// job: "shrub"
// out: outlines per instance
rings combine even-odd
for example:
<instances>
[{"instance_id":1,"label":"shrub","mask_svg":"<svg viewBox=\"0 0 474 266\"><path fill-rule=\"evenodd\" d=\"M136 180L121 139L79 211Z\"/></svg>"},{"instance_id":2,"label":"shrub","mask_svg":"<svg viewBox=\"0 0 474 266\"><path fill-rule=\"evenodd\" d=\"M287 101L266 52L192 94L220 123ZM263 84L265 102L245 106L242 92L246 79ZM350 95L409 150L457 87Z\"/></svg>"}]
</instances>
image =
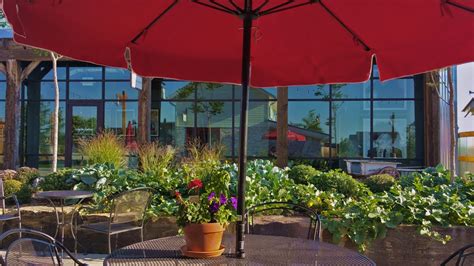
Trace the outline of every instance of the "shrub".
<instances>
[{"instance_id":1,"label":"shrub","mask_svg":"<svg viewBox=\"0 0 474 266\"><path fill-rule=\"evenodd\" d=\"M28 167L21 167L20 169L19 167L17 174L16 179L20 181L25 184L31 184L33 181L34 180L39 177L39 172L37 169Z\"/></svg>"},{"instance_id":2,"label":"shrub","mask_svg":"<svg viewBox=\"0 0 474 266\"><path fill-rule=\"evenodd\" d=\"M306 184L310 183L313 176L317 175L318 171L311 166L307 165L296 165L290 169L288 173L289 177L295 181L295 183L300 184Z\"/></svg>"},{"instance_id":3,"label":"shrub","mask_svg":"<svg viewBox=\"0 0 474 266\"><path fill-rule=\"evenodd\" d=\"M140 147L138 151L140 166L143 172L152 172L161 177L167 173L175 157L176 151L173 147L169 146L161 146L156 143L150 143L144 145Z\"/></svg>"},{"instance_id":4,"label":"shrub","mask_svg":"<svg viewBox=\"0 0 474 266\"><path fill-rule=\"evenodd\" d=\"M73 184L66 182L72 177L73 173L77 170L73 169L66 168L62 169L61 169L54 173L52 173L46 176L39 184L39 189L44 191L55 190L68 190L73 188Z\"/></svg>"},{"instance_id":5,"label":"shrub","mask_svg":"<svg viewBox=\"0 0 474 266\"><path fill-rule=\"evenodd\" d=\"M12 179L9 179L4 181L4 192L5 196L10 196L13 194L17 194L20 190L22 186L22 184L20 181Z\"/></svg>"},{"instance_id":6,"label":"shrub","mask_svg":"<svg viewBox=\"0 0 474 266\"><path fill-rule=\"evenodd\" d=\"M379 175L373 175L367 178L364 182L367 186L372 192L377 193L385 191L388 191L395 183L395 178L390 175L386 174L381 174Z\"/></svg>"},{"instance_id":7,"label":"shrub","mask_svg":"<svg viewBox=\"0 0 474 266\"><path fill-rule=\"evenodd\" d=\"M22 204L26 204L31 202L31 199L33 191L31 185L27 184L23 184L20 189L16 194L17 198L21 205Z\"/></svg>"},{"instance_id":8,"label":"shrub","mask_svg":"<svg viewBox=\"0 0 474 266\"><path fill-rule=\"evenodd\" d=\"M103 164L108 163L113 165L116 167L121 167L126 165L126 161L127 151L119 137L112 132L107 132L107 131L99 134L91 139L85 140L81 140L79 143L80 151L87 160L89 164Z\"/></svg>"},{"instance_id":9,"label":"shrub","mask_svg":"<svg viewBox=\"0 0 474 266\"><path fill-rule=\"evenodd\" d=\"M17 172L14 170L7 169L5 170L0 170L0 178L4 180L15 179L17 175Z\"/></svg>"},{"instance_id":10,"label":"shrub","mask_svg":"<svg viewBox=\"0 0 474 266\"><path fill-rule=\"evenodd\" d=\"M183 168L185 181L188 182L193 179L197 178L201 178L208 175L210 173L217 167L221 164L221 160L223 157L224 151L224 147L221 145L215 145L211 146L207 144L203 144L196 140L187 143L187 152L186 157L182 158L181 163L181 167Z\"/></svg>"},{"instance_id":11,"label":"shrub","mask_svg":"<svg viewBox=\"0 0 474 266\"><path fill-rule=\"evenodd\" d=\"M311 183L315 185L319 190L328 191L334 191L349 197L358 195L362 193L366 189L364 185L359 182L346 173L341 170L331 170L327 172L318 172L313 178Z\"/></svg>"}]
</instances>

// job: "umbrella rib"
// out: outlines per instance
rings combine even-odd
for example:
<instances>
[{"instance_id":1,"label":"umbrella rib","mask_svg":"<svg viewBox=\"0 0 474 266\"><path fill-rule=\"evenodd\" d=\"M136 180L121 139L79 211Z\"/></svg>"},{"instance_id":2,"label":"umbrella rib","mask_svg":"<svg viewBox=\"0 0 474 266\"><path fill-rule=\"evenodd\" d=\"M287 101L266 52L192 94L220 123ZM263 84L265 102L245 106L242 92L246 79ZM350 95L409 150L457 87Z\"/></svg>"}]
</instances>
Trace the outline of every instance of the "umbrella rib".
<instances>
[{"instance_id":1,"label":"umbrella rib","mask_svg":"<svg viewBox=\"0 0 474 266\"><path fill-rule=\"evenodd\" d=\"M306 2L298 4L290 5L294 3L294 0L288 0L287 2L283 3L260 12L258 12L257 16L261 16L268 15L284 11L303 6L316 3L320 1L318 0L309 0Z\"/></svg>"},{"instance_id":2,"label":"umbrella rib","mask_svg":"<svg viewBox=\"0 0 474 266\"><path fill-rule=\"evenodd\" d=\"M210 8L227 13L233 15L239 15L239 13L234 10L230 9L229 10L227 6L226 9L222 8L218 5L217 6L215 5L210 4L201 2L200 0L190 0L194 3L199 4L206 7ZM215 1L210 1L213 2Z\"/></svg>"},{"instance_id":3,"label":"umbrella rib","mask_svg":"<svg viewBox=\"0 0 474 266\"><path fill-rule=\"evenodd\" d=\"M355 40L363 46L365 51L370 51L371 49L358 35L354 32L337 16L324 4L322 0L319 0L320 5L322 6L324 10L336 20L343 28L355 38Z\"/></svg>"},{"instance_id":4,"label":"umbrella rib","mask_svg":"<svg viewBox=\"0 0 474 266\"><path fill-rule=\"evenodd\" d=\"M467 6L465 6L461 4L453 2L449 1L451 0L446 0L446 2L445 3L455 7L463 10L469 12L474 13L474 9Z\"/></svg>"},{"instance_id":5,"label":"umbrella rib","mask_svg":"<svg viewBox=\"0 0 474 266\"><path fill-rule=\"evenodd\" d=\"M228 7L227 6L217 2L215 0L211 0L210 2L217 6L221 7L222 9L226 10L230 13L234 13L236 15L241 15L238 10L234 10Z\"/></svg>"},{"instance_id":6,"label":"umbrella rib","mask_svg":"<svg viewBox=\"0 0 474 266\"><path fill-rule=\"evenodd\" d=\"M234 1L235 0L228 0L230 4L233 4L231 5L235 7L233 8L235 8L241 13L242 13L245 11L237 5Z\"/></svg>"},{"instance_id":7,"label":"umbrella rib","mask_svg":"<svg viewBox=\"0 0 474 266\"><path fill-rule=\"evenodd\" d=\"M131 42L135 44L136 44L136 41L148 31L155 23L173 8L178 2L178 0L174 0L174 2L169 5L165 10L151 21L142 31L133 38Z\"/></svg>"}]
</instances>

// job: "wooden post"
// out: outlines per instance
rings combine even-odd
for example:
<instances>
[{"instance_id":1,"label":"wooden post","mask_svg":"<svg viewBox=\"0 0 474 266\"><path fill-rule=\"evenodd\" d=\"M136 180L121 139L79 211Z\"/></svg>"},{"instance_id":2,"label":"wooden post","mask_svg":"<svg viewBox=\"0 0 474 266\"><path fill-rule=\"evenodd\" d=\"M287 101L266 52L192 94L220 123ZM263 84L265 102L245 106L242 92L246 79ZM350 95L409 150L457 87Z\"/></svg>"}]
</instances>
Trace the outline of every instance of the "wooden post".
<instances>
[{"instance_id":1,"label":"wooden post","mask_svg":"<svg viewBox=\"0 0 474 266\"><path fill-rule=\"evenodd\" d=\"M151 114L151 96L152 78L143 78L142 85L142 89L139 94L138 111L138 143L144 144L150 141L150 136Z\"/></svg>"},{"instance_id":2,"label":"wooden post","mask_svg":"<svg viewBox=\"0 0 474 266\"><path fill-rule=\"evenodd\" d=\"M20 98L21 84L40 62L41 61L36 61L32 62L22 71L19 61L12 59L6 61L6 64L1 66L0 70L6 74L7 87L6 91L5 120L4 137L4 158L3 169L16 169L19 163L19 145L20 113L20 104L21 106Z\"/></svg>"},{"instance_id":3,"label":"wooden post","mask_svg":"<svg viewBox=\"0 0 474 266\"><path fill-rule=\"evenodd\" d=\"M277 155L277 165L280 167L286 167L288 163L288 87L278 87L277 90L277 145L276 149Z\"/></svg>"}]
</instances>

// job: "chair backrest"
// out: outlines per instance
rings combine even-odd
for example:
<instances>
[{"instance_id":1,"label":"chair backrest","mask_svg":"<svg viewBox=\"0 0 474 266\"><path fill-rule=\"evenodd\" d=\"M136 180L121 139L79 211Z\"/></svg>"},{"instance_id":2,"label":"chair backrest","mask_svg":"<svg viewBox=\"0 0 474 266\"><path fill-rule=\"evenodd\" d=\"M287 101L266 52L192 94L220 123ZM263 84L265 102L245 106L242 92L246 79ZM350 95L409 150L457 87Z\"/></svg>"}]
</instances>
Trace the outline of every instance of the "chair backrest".
<instances>
[{"instance_id":1,"label":"chair backrest","mask_svg":"<svg viewBox=\"0 0 474 266\"><path fill-rule=\"evenodd\" d=\"M263 230L257 231L259 225L256 221L255 216L260 215L282 215L307 218L308 223L307 234L306 238L312 240L320 240L321 223L320 218L316 211L301 205L285 202L270 202L257 205L248 208L245 216L246 226L246 233L251 234L268 234ZM271 232L269 233L272 235L288 236L295 237L294 235L288 235L289 231L283 231L278 228L274 229L270 228ZM284 225L289 229L289 223ZM280 221L270 221L273 223L277 223ZM298 225L302 221L295 221Z\"/></svg>"},{"instance_id":2,"label":"chair backrest","mask_svg":"<svg viewBox=\"0 0 474 266\"><path fill-rule=\"evenodd\" d=\"M42 232L26 228L18 229L19 228L9 230L0 235L0 241L3 241L7 237L14 234L20 234L20 239L16 240L10 244L7 250L4 261L6 265L63 265L62 256L60 256L60 252L64 252L74 263L81 266L85 266L87 265L76 259L68 249L61 243L57 241L52 237ZM32 236L23 238L24 234Z\"/></svg>"},{"instance_id":3,"label":"chair backrest","mask_svg":"<svg viewBox=\"0 0 474 266\"><path fill-rule=\"evenodd\" d=\"M6 265L60 265L61 263L58 252L54 245L49 242L37 239L29 238L21 238L11 243L7 249L4 261Z\"/></svg>"},{"instance_id":4,"label":"chair backrest","mask_svg":"<svg viewBox=\"0 0 474 266\"><path fill-rule=\"evenodd\" d=\"M138 222L143 221L146 210L150 204L152 193L151 189L147 188L139 188L123 192L117 195L112 199L111 217L111 223L119 223Z\"/></svg>"},{"instance_id":5,"label":"chair backrest","mask_svg":"<svg viewBox=\"0 0 474 266\"><path fill-rule=\"evenodd\" d=\"M474 265L474 244L470 244L461 248L449 256L446 260L441 263L441 266L452 265L460 266L467 265Z\"/></svg>"}]
</instances>

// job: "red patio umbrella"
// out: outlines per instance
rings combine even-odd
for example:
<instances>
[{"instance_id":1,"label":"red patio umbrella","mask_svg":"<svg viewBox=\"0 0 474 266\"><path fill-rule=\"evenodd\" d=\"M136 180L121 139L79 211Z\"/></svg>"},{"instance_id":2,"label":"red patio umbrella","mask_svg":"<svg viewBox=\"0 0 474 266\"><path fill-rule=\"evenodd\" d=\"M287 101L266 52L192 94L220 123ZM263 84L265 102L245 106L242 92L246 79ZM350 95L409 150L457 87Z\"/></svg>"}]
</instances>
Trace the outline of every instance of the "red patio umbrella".
<instances>
[{"instance_id":1,"label":"red patio umbrella","mask_svg":"<svg viewBox=\"0 0 474 266\"><path fill-rule=\"evenodd\" d=\"M287 139L290 141L306 141L306 136L302 135L290 130L288 130L287 135ZM263 139L276 140L277 138L277 132L276 130L272 130L264 134Z\"/></svg>"},{"instance_id":2,"label":"red patio umbrella","mask_svg":"<svg viewBox=\"0 0 474 266\"><path fill-rule=\"evenodd\" d=\"M36 47L48 49L69 57L98 64L132 69L141 75L200 81L242 84L238 200L238 212L241 216L245 212L244 191L246 160L248 93L249 84L256 87L333 83L358 82L368 80L374 56L376 58L382 80L418 73L451 65L474 61L474 1L464 0L244 0L99 0L51 0L47 1L15 0L4 0L2 4L8 20L12 24L17 42ZM238 253L243 256L243 236L244 224L242 220L238 223L237 246Z\"/></svg>"}]
</instances>

